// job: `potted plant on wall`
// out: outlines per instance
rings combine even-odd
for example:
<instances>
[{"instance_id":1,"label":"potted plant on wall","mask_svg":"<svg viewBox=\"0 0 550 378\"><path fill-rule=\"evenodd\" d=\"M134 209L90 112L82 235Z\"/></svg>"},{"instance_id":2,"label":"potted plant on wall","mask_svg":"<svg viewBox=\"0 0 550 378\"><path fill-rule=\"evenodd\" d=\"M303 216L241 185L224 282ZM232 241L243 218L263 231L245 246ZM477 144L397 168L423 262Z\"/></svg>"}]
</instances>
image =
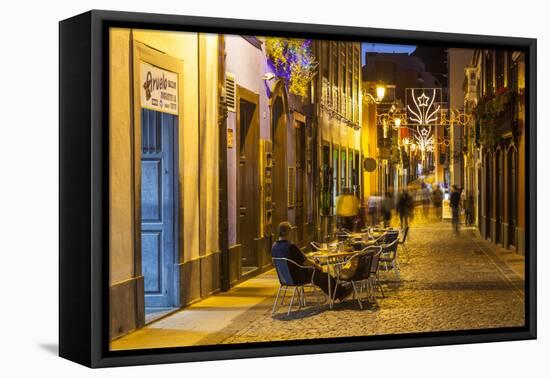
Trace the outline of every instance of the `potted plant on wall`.
<instances>
[{"instance_id":1,"label":"potted plant on wall","mask_svg":"<svg viewBox=\"0 0 550 378\"><path fill-rule=\"evenodd\" d=\"M269 65L275 75L285 81L289 93L302 97L307 96L310 83L316 71L317 63L311 48L312 39L298 39L274 37L268 37L266 40L266 53Z\"/></svg>"},{"instance_id":2,"label":"potted plant on wall","mask_svg":"<svg viewBox=\"0 0 550 378\"><path fill-rule=\"evenodd\" d=\"M501 87L494 93L487 94L481 98L475 110L477 118L480 123L480 143L486 147L492 147L499 143L503 132L514 127L512 107L515 101L516 93L505 87Z\"/></svg>"}]
</instances>

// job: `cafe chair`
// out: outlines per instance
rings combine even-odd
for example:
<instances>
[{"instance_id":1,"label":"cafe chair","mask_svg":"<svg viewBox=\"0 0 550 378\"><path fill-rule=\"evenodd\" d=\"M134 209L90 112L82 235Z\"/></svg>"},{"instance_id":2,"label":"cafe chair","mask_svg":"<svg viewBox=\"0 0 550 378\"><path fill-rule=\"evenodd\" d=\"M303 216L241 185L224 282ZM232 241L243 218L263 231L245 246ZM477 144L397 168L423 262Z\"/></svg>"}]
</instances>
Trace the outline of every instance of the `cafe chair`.
<instances>
[{"instance_id":1,"label":"cafe chair","mask_svg":"<svg viewBox=\"0 0 550 378\"><path fill-rule=\"evenodd\" d=\"M336 235L335 235L338 241L343 241L349 239L351 236L351 234L348 230L344 229L339 229L336 233Z\"/></svg>"},{"instance_id":2,"label":"cafe chair","mask_svg":"<svg viewBox=\"0 0 550 378\"><path fill-rule=\"evenodd\" d=\"M379 271L380 265L385 265L385 263L379 261L385 253L388 254L393 246L397 247L398 237L399 234L397 230L391 229L388 230L382 235L375 240L374 245L380 246L382 249L380 253L373 258L371 269L371 288L379 290L383 298L385 298L385 294L382 287L380 283L379 275Z\"/></svg>"},{"instance_id":3,"label":"cafe chair","mask_svg":"<svg viewBox=\"0 0 550 378\"><path fill-rule=\"evenodd\" d=\"M386 272L391 269L395 272L397 279L400 279L399 264L397 258L397 250L399 243L398 237L394 239L394 240L386 244L382 245L382 251L379 262Z\"/></svg>"},{"instance_id":4,"label":"cafe chair","mask_svg":"<svg viewBox=\"0 0 550 378\"><path fill-rule=\"evenodd\" d=\"M406 255L407 263L409 262L410 258L409 254L408 249L405 244L408 235L409 227L409 226L404 227L406 228L401 229L401 238L398 242L398 243L401 247L401 248Z\"/></svg>"},{"instance_id":5,"label":"cafe chair","mask_svg":"<svg viewBox=\"0 0 550 378\"><path fill-rule=\"evenodd\" d=\"M384 247L383 245L373 246L374 247L378 247L378 250L373 253L370 266L368 268L367 280L364 283L369 299L371 299L378 305L375 291L378 289L382 295L382 298L385 298L385 295L379 280L379 276L378 272L380 267L380 263L379 261Z\"/></svg>"},{"instance_id":6,"label":"cafe chair","mask_svg":"<svg viewBox=\"0 0 550 378\"><path fill-rule=\"evenodd\" d=\"M319 294L317 286L312 282L315 274L315 268L312 266L303 266L288 258L272 258L272 259L280 284L272 310L272 315L274 315L279 305L283 304L287 291L292 290L292 297L288 307L287 315L290 314L294 301L295 296L297 295L299 303L299 309L306 305L305 288L312 288L312 292L317 294L317 303L319 304ZM282 291L283 295L279 304L279 298Z\"/></svg>"},{"instance_id":7,"label":"cafe chair","mask_svg":"<svg viewBox=\"0 0 550 378\"><path fill-rule=\"evenodd\" d=\"M313 240L310 244L315 251L318 251L322 249L321 245L318 243L314 241Z\"/></svg>"},{"instance_id":8,"label":"cafe chair","mask_svg":"<svg viewBox=\"0 0 550 378\"><path fill-rule=\"evenodd\" d=\"M333 297L333 301L336 297L336 294L339 287L344 284L351 284L353 289L353 298L357 299L360 309L363 309L361 294L364 286L363 282L369 279L371 263L373 256L381 251L381 247L377 246L369 246L353 254L353 255L341 262L334 264L334 269L336 282Z\"/></svg>"}]
</instances>

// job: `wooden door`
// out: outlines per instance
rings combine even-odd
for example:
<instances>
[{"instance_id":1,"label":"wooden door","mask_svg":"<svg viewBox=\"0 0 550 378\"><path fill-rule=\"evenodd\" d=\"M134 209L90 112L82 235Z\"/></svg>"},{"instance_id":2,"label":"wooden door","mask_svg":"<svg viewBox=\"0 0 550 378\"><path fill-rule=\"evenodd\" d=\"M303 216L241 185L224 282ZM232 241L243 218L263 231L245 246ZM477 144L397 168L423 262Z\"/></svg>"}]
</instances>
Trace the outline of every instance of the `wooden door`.
<instances>
[{"instance_id":1,"label":"wooden door","mask_svg":"<svg viewBox=\"0 0 550 378\"><path fill-rule=\"evenodd\" d=\"M504 208L504 178L503 157L503 153L499 150L496 156L496 174L497 172L496 181L496 205L494 210L495 212L496 225L495 240L498 243L502 243L502 228Z\"/></svg>"},{"instance_id":2,"label":"wooden door","mask_svg":"<svg viewBox=\"0 0 550 378\"><path fill-rule=\"evenodd\" d=\"M332 149L333 154L332 171L333 177L332 175L333 180L332 189L332 198L333 214L335 214L336 202L337 197L340 193L339 186L339 171L340 173L339 166L339 151L337 146L333 146L333 151Z\"/></svg>"},{"instance_id":3,"label":"wooden door","mask_svg":"<svg viewBox=\"0 0 550 378\"><path fill-rule=\"evenodd\" d=\"M258 235L259 215L259 198L258 191L259 183L258 166L259 138L257 104L244 100L239 100L239 116L238 120L239 154L238 186L239 194L239 239L241 246L241 265L242 273L245 274L256 269L259 265L259 261L257 249L255 245L255 239Z\"/></svg>"},{"instance_id":4,"label":"wooden door","mask_svg":"<svg viewBox=\"0 0 550 378\"><path fill-rule=\"evenodd\" d=\"M493 215L493 165L492 156L489 154L487 154L485 163L486 167L486 177L485 198L486 230L486 238L490 239L492 232L492 228L491 219Z\"/></svg>"},{"instance_id":5,"label":"wooden door","mask_svg":"<svg viewBox=\"0 0 550 378\"><path fill-rule=\"evenodd\" d=\"M275 234L279 223L287 220L287 156L286 158L287 119L283 109L283 103L279 96L274 102L272 110L272 125L273 157L272 199L273 217L273 230Z\"/></svg>"},{"instance_id":6,"label":"wooden door","mask_svg":"<svg viewBox=\"0 0 550 378\"><path fill-rule=\"evenodd\" d=\"M517 170L516 149L512 147L508 153L508 195L507 193L508 201L509 244L516 245L516 237L517 215Z\"/></svg>"},{"instance_id":7,"label":"wooden door","mask_svg":"<svg viewBox=\"0 0 550 378\"><path fill-rule=\"evenodd\" d=\"M306 198L305 193L305 188L307 187L305 170L306 160L305 154L306 146L306 136L305 123L301 122L297 122L296 137L296 144L295 142L296 150L296 186L295 191L296 195L295 202L295 219L297 230L297 238L296 242L298 246L303 247L304 245L304 230L307 217L305 212L306 210L305 202Z\"/></svg>"},{"instance_id":8,"label":"wooden door","mask_svg":"<svg viewBox=\"0 0 550 378\"><path fill-rule=\"evenodd\" d=\"M175 217L177 206L175 191L177 172L175 161L175 131L177 127L177 116L146 109L142 109L141 114L142 135L141 168L141 233L142 273L144 277L145 306L146 310L154 308L170 308L178 305L176 296L175 277L177 273L175 265L176 259L176 221Z\"/></svg>"}]
</instances>

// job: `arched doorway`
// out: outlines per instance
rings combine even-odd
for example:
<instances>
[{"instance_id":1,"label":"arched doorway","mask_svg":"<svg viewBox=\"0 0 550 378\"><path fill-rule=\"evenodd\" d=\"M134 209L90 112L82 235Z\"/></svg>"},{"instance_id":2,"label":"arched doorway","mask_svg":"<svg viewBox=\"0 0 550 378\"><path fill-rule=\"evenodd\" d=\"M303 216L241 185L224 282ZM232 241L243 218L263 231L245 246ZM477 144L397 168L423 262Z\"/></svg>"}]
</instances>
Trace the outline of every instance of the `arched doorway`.
<instances>
[{"instance_id":1,"label":"arched doorway","mask_svg":"<svg viewBox=\"0 0 550 378\"><path fill-rule=\"evenodd\" d=\"M495 235L494 239L496 243L501 243L501 245L503 241L502 234L502 228L504 208L504 162L502 150L498 149L496 153L495 163L496 165L496 188L495 192L496 198L496 205L494 211L494 217L496 226L495 229Z\"/></svg>"},{"instance_id":2,"label":"arched doorway","mask_svg":"<svg viewBox=\"0 0 550 378\"><path fill-rule=\"evenodd\" d=\"M273 166L272 175L272 199L273 219L272 224L274 233L279 223L288 220L287 209L287 141L288 109L286 93L284 89L284 83L280 81L275 85L271 99L271 130Z\"/></svg>"},{"instance_id":3,"label":"arched doorway","mask_svg":"<svg viewBox=\"0 0 550 378\"><path fill-rule=\"evenodd\" d=\"M507 162L507 181L508 221L508 236L509 244L516 246L517 208L517 149L513 146L508 150L507 157L508 161Z\"/></svg>"},{"instance_id":4,"label":"arched doorway","mask_svg":"<svg viewBox=\"0 0 550 378\"><path fill-rule=\"evenodd\" d=\"M491 220L493 212L493 177L492 154L488 152L485 157L486 182L485 189L485 236L487 239L491 239L492 233Z\"/></svg>"}]
</instances>

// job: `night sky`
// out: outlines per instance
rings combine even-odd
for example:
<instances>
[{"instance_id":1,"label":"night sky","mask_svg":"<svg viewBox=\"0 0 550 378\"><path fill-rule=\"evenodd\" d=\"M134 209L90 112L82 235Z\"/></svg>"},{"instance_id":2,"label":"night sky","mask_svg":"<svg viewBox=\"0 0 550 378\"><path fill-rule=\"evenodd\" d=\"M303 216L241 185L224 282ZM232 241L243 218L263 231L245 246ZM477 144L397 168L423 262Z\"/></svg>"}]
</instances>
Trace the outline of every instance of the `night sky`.
<instances>
[{"instance_id":1,"label":"night sky","mask_svg":"<svg viewBox=\"0 0 550 378\"><path fill-rule=\"evenodd\" d=\"M362 65L366 64L365 63L365 53L368 52L393 53L406 53L410 54L416 49L416 45L408 45L386 44L374 43L362 42Z\"/></svg>"}]
</instances>

